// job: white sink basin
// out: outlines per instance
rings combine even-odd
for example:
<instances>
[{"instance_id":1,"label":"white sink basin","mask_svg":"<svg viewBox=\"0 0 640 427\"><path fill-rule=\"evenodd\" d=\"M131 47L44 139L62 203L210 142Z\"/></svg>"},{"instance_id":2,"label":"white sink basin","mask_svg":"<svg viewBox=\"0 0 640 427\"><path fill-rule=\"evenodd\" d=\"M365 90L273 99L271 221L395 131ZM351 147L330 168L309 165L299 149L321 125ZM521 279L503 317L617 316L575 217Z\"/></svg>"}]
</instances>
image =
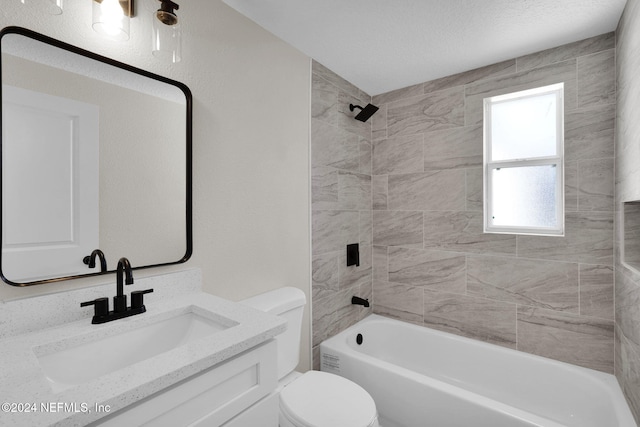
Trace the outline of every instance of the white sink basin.
<instances>
[{"instance_id":1,"label":"white sink basin","mask_svg":"<svg viewBox=\"0 0 640 427\"><path fill-rule=\"evenodd\" d=\"M93 334L87 341L81 337L61 343L52 343L34 349L40 366L55 393L80 384L86 383L100 376L108 374L226 329L238 324L228 319L218 317L196 306L191 306L168 317L163 317L157 321L127 330L105 337ZM122 320L115 320L114 325Z\"/></svg>"}]
</instances>

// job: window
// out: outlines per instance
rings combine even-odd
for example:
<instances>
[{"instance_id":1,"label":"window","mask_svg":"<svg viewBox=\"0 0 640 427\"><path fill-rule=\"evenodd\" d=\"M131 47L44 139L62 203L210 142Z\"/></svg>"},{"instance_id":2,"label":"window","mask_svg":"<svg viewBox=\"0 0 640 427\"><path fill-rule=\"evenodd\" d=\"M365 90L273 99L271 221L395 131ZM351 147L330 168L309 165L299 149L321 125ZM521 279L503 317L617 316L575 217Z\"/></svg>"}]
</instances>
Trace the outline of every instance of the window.
<instances>
[{"instance_id":1,"label":"window","mask_svg":"<svg viewBox=\"0 0 640 427\"><path fill-rule=\"evenodd\" d=\"M489 233L501 233L551 235L564 235L563 137L564 133L563 100L563 83L484 99L484 232Z\"/></svg>"}]
</instances>

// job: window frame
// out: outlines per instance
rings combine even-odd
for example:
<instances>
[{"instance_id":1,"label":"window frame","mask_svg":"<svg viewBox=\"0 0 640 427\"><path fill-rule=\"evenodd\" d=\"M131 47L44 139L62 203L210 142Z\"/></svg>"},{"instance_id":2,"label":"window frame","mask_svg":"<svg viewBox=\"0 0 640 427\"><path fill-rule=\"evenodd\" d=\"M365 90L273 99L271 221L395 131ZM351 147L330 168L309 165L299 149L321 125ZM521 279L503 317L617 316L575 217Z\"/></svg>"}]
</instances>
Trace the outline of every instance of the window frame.
<instances>
[{"instance_id":1,"label":"window frame","mask_svg":"<svg viewBox=\"0 0 640 427\"><path fill-rule=\"evenodd\" d=\"M565 225L564 192L564 82L541 87L485 98L483 102L484 119L483 124L483 187L484 195L483 199L484 233L509 234L521 234L543 236L564 236ZM491 155L492 144L491 137L492 124L491 105L498 103L536 96L546 94L556 94L556 156L535 157L520 159L510 159L493 161ZM543 165L556 165L556 217L558 221L558 227L506 226L497 226L490 223L492 216L491 208L493 197L491 189L492 185L491 173L494 169L523 167Z\"/></svg>"}]
</instances>

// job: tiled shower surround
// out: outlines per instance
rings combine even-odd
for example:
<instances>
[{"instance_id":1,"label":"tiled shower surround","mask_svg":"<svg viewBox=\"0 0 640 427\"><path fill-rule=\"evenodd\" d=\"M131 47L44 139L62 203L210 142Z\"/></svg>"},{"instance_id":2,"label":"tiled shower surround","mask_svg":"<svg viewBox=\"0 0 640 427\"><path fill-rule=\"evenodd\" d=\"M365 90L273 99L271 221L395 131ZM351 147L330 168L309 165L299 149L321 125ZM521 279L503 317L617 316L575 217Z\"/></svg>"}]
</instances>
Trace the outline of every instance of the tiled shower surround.
<instances>
[{"instance_id":1,"label":"tiled shower surround","mask_svg":"<svg viewBox=\"0 0 640 427\"><path fill-rule=\"evenodd\" d=\"M372 176L371 118L366 124L353 119L354 114L348 110L350 102L364 107L372 98L314 60L312 78L312 122L311 126L312 186L312 264L313 360L314 368L319 369L319 345L321 341L343 330L372 311L361 306L353 306L350 302L353 295L372 299ZM360 243L360 267L346 267L346 244Z\"/></svg>"},{"instance_id":2,"label":"tiled shower surround","mask_svg":"<svg viewBox=\"0 0 640 427\"><path fill-rule=\"evenodd\" d=\"M640 213L637 209L631 209L637 216L622 219L623 203L640 200L640 122L640 63L637 59L640 45L640 2L636 0L629 0L617 29L617 84L618 90L616 140L616 258L615 308L616 318L615 341L615 372L637 421L640 421L640 271L622 265L621 248L635 242L623 243L624 223L638 224Z\"/></svg>"},{"instance_id":3,"label":"tiled shower surround","mask_svg":"<svg viewBox=\"0 0 640 427\"><path fill-rule=\"evenodd\" d=\"M318 63L313 64L312 110L313 326L314 364L318 365L318 344L366 315L369 310L349 304L352 294L372 299L373 312L508 347L612 373L614 369L614 241L614 127L616 103L615 34L608 34L376 96L371 98ZM565 237L483 234L482 230L482 98L561 82L565 84ZM354 120L348 103L375 104L381 108L366 124ZM361 246L361 267L345 267L345 245L358 242Z\"/></svg>"},{"instance_id":4,"label":"tiled shower surround","mask_svg":"<svg viewBox=\"0 0 640 427\"><path fill-rule=\"evenodd\" d=\"M372 189L373 195L373 288L374 312L507 347L613 373L613 231L615 84L615 34L609 34L373 97L373 103L381 107L381 114L372 123L373 147ZM563 82L565 86L565 237L483 234L482 152L483 148L483 98Z\"/></svg>"}]
</instances>

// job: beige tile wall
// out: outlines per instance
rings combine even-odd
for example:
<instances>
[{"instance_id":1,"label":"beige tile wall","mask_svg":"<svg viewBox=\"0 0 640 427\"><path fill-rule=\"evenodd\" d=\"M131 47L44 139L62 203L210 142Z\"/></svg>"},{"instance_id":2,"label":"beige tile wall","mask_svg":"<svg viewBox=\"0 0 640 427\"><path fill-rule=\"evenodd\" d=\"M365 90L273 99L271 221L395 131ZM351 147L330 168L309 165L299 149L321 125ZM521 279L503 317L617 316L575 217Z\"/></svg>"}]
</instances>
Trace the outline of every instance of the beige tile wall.
<instances>
[{"instance_id":1,"label":"beige tile wall","mask_svg":"<svg viewBox=\"0 0 640 427\"><path fill-rule=\"evenodd\" d=\"M365 316L370 311L348 304L353 293L372 298L374 312L450 332L612 373L614 356L613 261L613 149L615 106L615 36L609 34L376 96L371 101L381 108L365 126L353 120L347 109L351 99L369 103L368 96L315 62L312 98L313 232L313 340L316 368L319 343ZM482 100L486 97L561 82L565 82L566 237L547 237L483 234L482 229ZM343 266L346 243L361 242L363 264L357 268Z\"/></svg>"},{"instance_id":2,"label":"beige tile wall","mask_svg":"<svg viewBox=\"0 0 640 427\"><path fill-rule=\"evenodd\" d=\"M374 312L442 330L608 372L613 372L613 198L614 194L613 151L615 102L615 37L609 34L373 97L373 101L385 114L373 118L373 290ZM550 237L484 234L482 230L482 100L487 97L560 82L565 83L566 141L566 236Z\"/></svg>"},{"instance_id":3,"label":"beige tile wall","mask_svg":"<svg viewBox=\"0 0 640 427\"><path fill-rule=\"evenodd\" d=\"M640 63L637 58L640 44L640 2L636 0L629 0L617 29L617 102L615 162L616 174L615 217L616 221L615 306L615 372L637 421L640 421L640 272L624 265L620 257L625 234L633 234L633 228L637 228L640 210L632 206L628 213L623 219L623 202L640 201L640 122L638 118L640 111ZM627 231L622 225L627 222ZM637 250L638 241L634 242Z\"/></svg>"},{"instance_id":4,"label":"beige tile wall","mask_svg":"<svg viewBox=\"0 0 640 427\"><path fill-rule=\"evenodd\" d=\"M320 342L346 328L367 315L373 310L351 305L351 297L355 295L371 299L372 291L372 192L371 119L366 124L353 119L355 112L349 112L349 103L364 106L371 101L371 97L313 60L312 71L312 121L311 125L312 169L312 258L313 366L318 370ZM360 243L360 267L346 267L346 244Z\"/></svg>"}]
</instances>

